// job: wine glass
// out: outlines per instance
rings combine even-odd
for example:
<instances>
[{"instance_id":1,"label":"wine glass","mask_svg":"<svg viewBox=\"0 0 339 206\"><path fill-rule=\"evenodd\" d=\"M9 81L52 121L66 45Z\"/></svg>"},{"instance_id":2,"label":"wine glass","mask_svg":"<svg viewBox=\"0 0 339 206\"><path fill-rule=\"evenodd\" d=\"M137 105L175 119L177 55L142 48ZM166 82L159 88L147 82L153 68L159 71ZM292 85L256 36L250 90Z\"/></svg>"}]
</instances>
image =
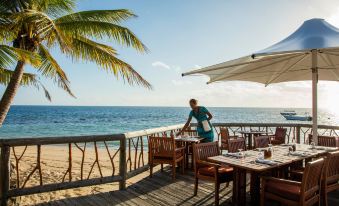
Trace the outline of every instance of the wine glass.
<instances>
[{"instance_id":1,"label":"wine glass","mask_svg":"<svg viewBox=\"0 0 339 206\"><path fill-rule=\"evenodd\" d=\"M263 149L259 149L258 158L260 160L264 159L264 154L262 150Z\"/></svg>"},{"instance_id":2,"label":"wine glass","mask_svg":"<svg viewBox=\"0 0 339 206\"><path fill-rule=\"evenodd\" d=\"M312 141L310 145L311 145L311 149L315 149L315 143Z\"/></svg>"},{"instance_id":3,"label":"wine glass","mask_svg":"<svg viewBox=\"0 0 339 206\"><path fill-rule=\"evenodd\" d=\"M243 149L238 149L238 154L242 159L244 157L244 153L243 152L242 153Z\"/></svg>"}]
</instances>

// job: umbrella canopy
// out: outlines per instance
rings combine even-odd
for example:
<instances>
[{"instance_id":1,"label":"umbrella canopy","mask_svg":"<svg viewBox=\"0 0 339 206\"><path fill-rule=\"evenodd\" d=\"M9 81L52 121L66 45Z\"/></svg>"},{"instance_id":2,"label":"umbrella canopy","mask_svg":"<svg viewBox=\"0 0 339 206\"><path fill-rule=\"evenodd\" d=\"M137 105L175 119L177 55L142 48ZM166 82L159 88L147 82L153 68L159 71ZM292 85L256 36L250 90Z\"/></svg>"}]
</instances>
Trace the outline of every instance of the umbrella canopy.
<instances>
[{"instance_id":1,"label":"umbrella canopy","mask_svg":"<svg viewBox=\"0 0 339 206\"><path fill-rule=\"evenodd\" d=\"M210 77L209 83L220 81L230 81L234 80L243 81L251 81L265 84L266 86L272 83L312 80L313 84L313 131L317 131L317 84L318 80L339 81L339 29L322 19L311 19L306 21L293 33L283 40L265 49L244 57L192 71L183 74L183 76L194 74L203 74ZM314 142L317 143L317 132L314 132Z\"/></svg>"}]
</instances>

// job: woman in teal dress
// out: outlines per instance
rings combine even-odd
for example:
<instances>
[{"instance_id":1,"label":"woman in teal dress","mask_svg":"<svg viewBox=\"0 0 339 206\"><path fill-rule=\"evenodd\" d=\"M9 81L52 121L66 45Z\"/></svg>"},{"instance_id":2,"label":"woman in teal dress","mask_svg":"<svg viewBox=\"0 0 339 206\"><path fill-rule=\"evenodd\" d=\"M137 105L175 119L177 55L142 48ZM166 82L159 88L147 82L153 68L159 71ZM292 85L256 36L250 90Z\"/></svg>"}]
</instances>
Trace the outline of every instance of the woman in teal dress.
<instances>
[{"instance_id":1,"label":"woman in teal dress","mask_svg":"<svg viewBox=\"0 0 339 206\"><path fill-rule=\"evenodd\" d=\"M177 135L179 135L183 133L187 128L190 124L193 116L197 121L198 125L197 126L197 131L199 136L206 139L202 140L205 142L213 142L214 140L214 135L212 126L210 122L213 116L212 115L206 108L202 106L198 106L198 104L197 100L193 99L192 98L189 102L190 106L192 109L189 115L189 117L186 123L182 129Z\"/></svg>"}]
</instances>

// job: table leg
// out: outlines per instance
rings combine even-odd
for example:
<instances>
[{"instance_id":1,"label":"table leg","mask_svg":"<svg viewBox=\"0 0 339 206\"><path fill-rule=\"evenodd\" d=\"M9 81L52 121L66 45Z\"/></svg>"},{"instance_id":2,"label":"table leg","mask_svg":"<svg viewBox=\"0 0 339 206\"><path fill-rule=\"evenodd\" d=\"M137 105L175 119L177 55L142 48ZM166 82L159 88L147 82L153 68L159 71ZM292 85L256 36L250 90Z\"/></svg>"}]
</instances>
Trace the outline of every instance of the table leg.
<instances>
[{"instance_id":1,"label":"table leg","mask_svg":"<svg viewBox=\"0 0 339 206\"><path fill-rule=\"evenodd\" d=\"M239 168L234 167L233 185L233 189L232 204L238 206L245 206L246 204L246 170Z\"/></svg>"},{"instance_id":2,"label":"table leg","mask_svg":"<svg viewBox=\"0 0 339 206\"><path fill-rule=\"evenodd\" d=\"M248 149L252 149L252 134L248 134L248 146L249 144Z\"/></svg>"},{"instance_id":3,"label":"table leg","mask_svg":"<svg viewBox=\"0 0 339 206\"><path fill-rule=\"evenodd\" d=\"M250 190L251 198L251 205L259 205L260 201L260 180L259 173L253 172L251 172Z\"/></svg>"}]
</instances>

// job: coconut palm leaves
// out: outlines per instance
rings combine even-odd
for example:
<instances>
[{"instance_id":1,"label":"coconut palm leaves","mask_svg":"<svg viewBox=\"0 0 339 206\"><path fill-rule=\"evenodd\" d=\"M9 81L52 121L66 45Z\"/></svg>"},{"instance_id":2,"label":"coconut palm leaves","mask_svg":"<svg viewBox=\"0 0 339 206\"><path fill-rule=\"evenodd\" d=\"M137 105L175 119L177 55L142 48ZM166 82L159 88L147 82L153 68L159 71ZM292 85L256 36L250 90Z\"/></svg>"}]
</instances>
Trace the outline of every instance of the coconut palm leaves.
<instances>
[{"instance_id":1,"label":"coconut palm leaves","mask_svg":"<svg viewBox=\"0 0 339 206\"><path fill-rule=\"evenodd\" d=\"M15 41L19 42L17 47L35 52L41 58L41 65L37 66L37 71L46 77L53 79L60 87L73 96L69 84L66 74L49 52L50 49L57 48L63 53L74 60L94 62L103 69L109 71L118 77L122 77L127 82L132 85L140 85L151 89L151 85L130 65L117 57L117 52L113 47L96 42L95 39L100 40L113 40L117 43L124 46L131 47L142 53L147 51L146 46L138 39L134 33L127 28L121 25L122 22L137 16L125 9L117 10L99 10L74 12L75 0L14 0L14 1L0 7L0 28L4 28L4 31L12 31L10 36L7 32L0 32L0 37L6 37L7 42ZM8 40L8 36L16 37Z\"/></svg>"}]
</instances>

